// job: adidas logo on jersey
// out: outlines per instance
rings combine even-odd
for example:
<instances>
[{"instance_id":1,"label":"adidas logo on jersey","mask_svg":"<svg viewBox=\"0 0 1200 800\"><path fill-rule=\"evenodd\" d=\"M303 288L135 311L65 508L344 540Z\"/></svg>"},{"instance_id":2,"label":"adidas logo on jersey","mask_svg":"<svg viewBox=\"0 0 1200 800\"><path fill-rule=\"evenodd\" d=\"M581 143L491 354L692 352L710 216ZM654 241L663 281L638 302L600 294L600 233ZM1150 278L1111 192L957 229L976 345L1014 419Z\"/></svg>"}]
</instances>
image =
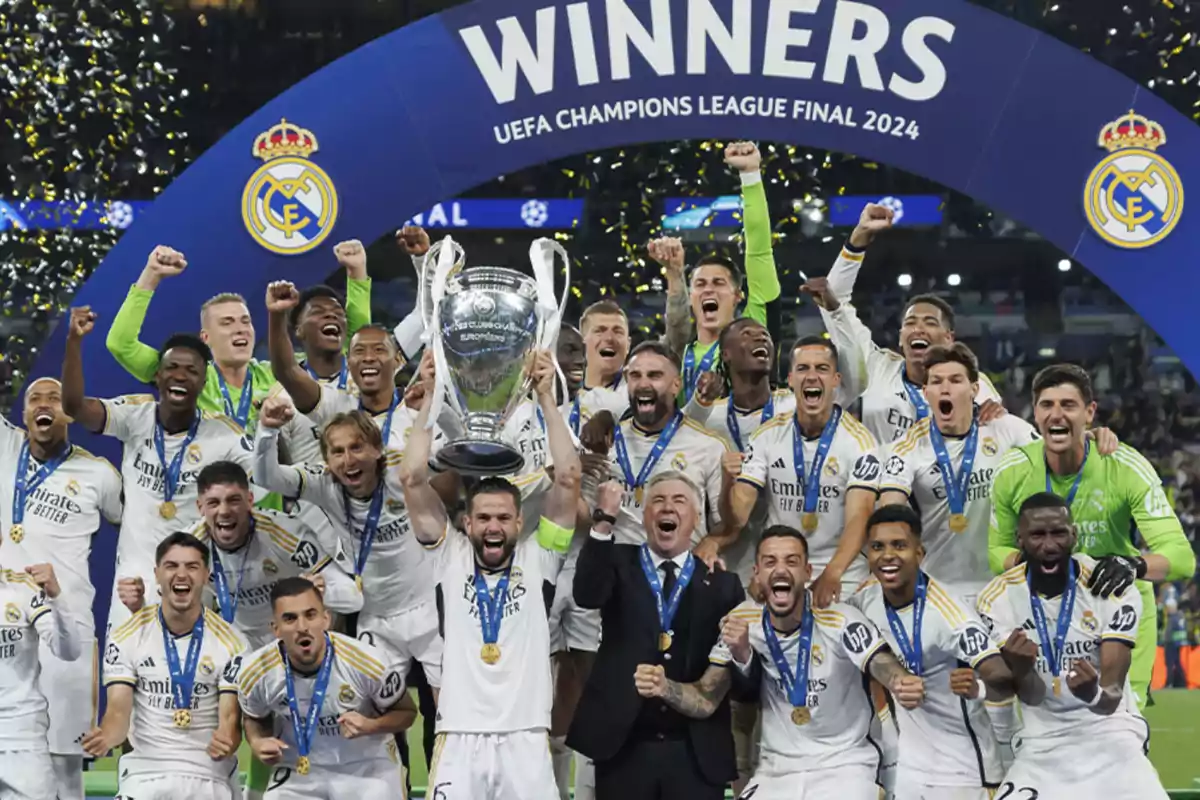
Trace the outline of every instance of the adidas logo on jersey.
<instances>
[{"instance_id":1,"label":"adidas logo on jersey","mask_svg":"<svg viewBox=\"0 0 1200 800\"><path fill-rule=\"evenodd\" d=\"M772 468L782 469L786 469L785 459L781 457L774 461L771 465Z\"/></svg>"},{"instance_id":2,"label":"adidas logo on jersey","mask_svg":"<svg viewBox=\"0 0 1200 800\"><path fill-rule=\"evenodd\" d=\"M154 668L155 665L152 657L148 656L139 664L139 668Z\"/></svg>"}]
</instances>

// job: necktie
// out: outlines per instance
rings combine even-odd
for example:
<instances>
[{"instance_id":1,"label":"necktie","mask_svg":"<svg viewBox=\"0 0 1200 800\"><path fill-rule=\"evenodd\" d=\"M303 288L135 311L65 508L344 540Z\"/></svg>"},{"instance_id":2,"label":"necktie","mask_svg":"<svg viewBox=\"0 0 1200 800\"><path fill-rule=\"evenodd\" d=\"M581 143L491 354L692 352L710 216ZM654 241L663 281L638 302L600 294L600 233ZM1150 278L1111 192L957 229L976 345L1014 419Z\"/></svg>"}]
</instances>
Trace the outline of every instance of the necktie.
<instances>
[{"instance_id":1,"label":"necktie","mask_svg":"<svg viewBox=\"0 0 1200 800\"><path fill-rule=\"evenodd\" d=\"M676 583L676 573L679 566L672 560L666 560L660 565L664 573L664 578L662 586L664 598L669 598L671 595Z\"/></svg>"}]
</instances>

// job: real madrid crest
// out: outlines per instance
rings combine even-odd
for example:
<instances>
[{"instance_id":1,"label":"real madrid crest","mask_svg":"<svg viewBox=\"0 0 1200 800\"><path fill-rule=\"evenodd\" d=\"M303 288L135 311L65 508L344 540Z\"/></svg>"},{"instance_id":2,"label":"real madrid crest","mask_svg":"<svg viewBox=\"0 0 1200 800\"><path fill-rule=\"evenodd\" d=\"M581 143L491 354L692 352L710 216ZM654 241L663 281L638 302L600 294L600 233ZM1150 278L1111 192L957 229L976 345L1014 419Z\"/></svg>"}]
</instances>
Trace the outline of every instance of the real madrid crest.
<instances>
[{"instance_id":1,"label":"real madrid crest","mask_svg":"<svg viewBox=\"0 0 1200 800\"><path fill-rule=\"evenodd\" d=\"M254 172L245 187L242 199L243 220L252 238L267 250L282 255L298 255L316 248L331 232L338 216L338 198L330 177L308 158L319 149L316 135L282 118L280 123L257 137L251 153L266 162Z\"/></svg>"},{"instance_id":2,"label":"real madrid crest","mask_svg":"<svg viewBox=\"0 0 1200 800\"><path fill-rule=\"evenodd\" d=\"M203 674L211 676L215 671L215 665L213 659L209 656L206 655L200 660L199 667Z\"/></svg>"},{"instance_id":3,"label":"real madrid crest","mask_svg":"<svg viewBox=\"0 0 1200 800\"><path fill-rule=\"evenodd\" d=\"M810 657L813 664L817 666L822 665L824 660L823 651L820 644L813 644L810 651Z\"/></svg>"},{"instance_id":4,"label":"real madrid crest","mask_svg":"<svg viewBox=\"0 0 1200 800\"><path fill-rule=\"evenodd\" d=\"M671 462L672 468L677 471L686 471L688 463L685 455L681 452L675 454Z\"/></svg>"},{"instance_id":5,"label":"real madrid crest","mask_svg":"<svg viewBox=\"0 0 1200 800\"><path fill-rule=\"evenodd\" d=\"M826 461L824 469L824 472L827 476L832 478L837 476L839 465L836 457L829 456Z\"/></svg>"},{"instance_id":6,"label":"real madrid crest","mask_svg":"<svg viewBox=\"0 0 1200 800\"><path fill-rule=\"evenodd\" d=\"M196 465L200 464L203 459L203 455L200 445L192 443L188 448L186 452L186 458L189 464Z\"/></svg>"},{"instance_id":7,"label":"real madrid crest","mask_svg":"<svg viewBox=\"0 0 1200 800\"><path fill-rule=\"evenodd\" d=\"M990 457L996 455L998 451L998 447L996 441L991 437L985 437L981 443L981 450L985 455Z\"/></svg>"},{"instance_id":8,"label":"real madrid crest","mask_svg":"<svg viewBox=\"0 0 1200 800\"><path fill-rule=\"evenodd\" d=\"M271 559L265 558L262 563L263 571L269 574L274 574L278 572L278 567Z\"/></svg>"},{"instance_id":9,"label":"real madrid crest","mask_svg":"<svg viewBox=\"0 0 1200 800\"><path fill-rule=\"evenodd\" d=\"M357 698L353 688L348 684L343 684L340 688L338 696L340 701L344 704L347 705L353 704Z\"/></svg>"},{"instance_id":10,"label":"real madrid crest","mask_svg":"<svg viewBox=\"0 0 1200 800\"><path fill-rule=\"evenodd\" d=\"M1167 138L1162 126L1131 110L1127 114L1106 125L1100 132L1097 144L1110 152L1091 172L1084 188L1084 208L1087 219L1097 235L1114 246L1126 249L1137 249L1151 246L1163 240L1176 226L1183 211L1184 193L1179 174L1156 150L1166 144Z\"/></svg>"},{"instance_id":11,"label":"real madrid crest","mask_svg":"<svg viewBox=\"0 0 1200 800\"><path fill-rule=\"evenodd\" d=\"M5 607L5 618L8 622L13 623L19 622L21 618L21 613L18 607L12 603L8 603Z\"/></svg>"},{"instance_id":12,"label":"real madrid crest","mask_svg":"<svg viewBox=\"0 0 1200 800\"><path fill-rule=\"evenodd\" d=\"M1098 622L1094 613L1090 610L1085 610L1082 615L1081 621L1081 625L1086 631L1094 633L1098 628Z\"/></svg>"}]
</instances>

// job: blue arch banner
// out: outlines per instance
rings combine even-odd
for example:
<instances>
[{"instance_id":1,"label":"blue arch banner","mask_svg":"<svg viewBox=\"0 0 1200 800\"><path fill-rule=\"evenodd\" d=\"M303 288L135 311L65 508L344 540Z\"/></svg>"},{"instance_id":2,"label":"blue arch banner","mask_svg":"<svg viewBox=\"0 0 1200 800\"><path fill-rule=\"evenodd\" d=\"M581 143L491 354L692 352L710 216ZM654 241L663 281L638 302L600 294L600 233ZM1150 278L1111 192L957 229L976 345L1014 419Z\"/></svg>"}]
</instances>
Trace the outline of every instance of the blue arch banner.
<instances>
[{"instance_id":1,"label":"blue arch banner","mask_svg":"<svg viewBox=\"0 0 1200 800\"><path fill-rule=\"evenodd\" d=\"M415 214L500 174L581 152L659 140L713 138L774 140L855 153L940 182L1028 225L1097 274L1156 329L1195 373L1200 373L1200 350L1187 307L1200 292L1200 274L1188 261L1200 248L1200 226L1181 225L1185 187L1200 179L1200 129L1142 86L1046 35L961 0L476 0L398 30L329 65L276 98L229 133L174 182L111 252L74 301L92 306L105 329L155 244L168 244L187 255L189 269L161 286L143 328L142 340L156 345L175 329L198 326L198 302L217 291L241 292L263 330L263 292L270 279L316 282L333 268L330 246L345 238L373 239ZM108 397L136 388L105 351L100 332L84 345L89 394ZM32 375L58 374L63 350L64 329L50 339ZM97 554L95 580L105 587L112 551Z\"/></svg>"}]
</instances>

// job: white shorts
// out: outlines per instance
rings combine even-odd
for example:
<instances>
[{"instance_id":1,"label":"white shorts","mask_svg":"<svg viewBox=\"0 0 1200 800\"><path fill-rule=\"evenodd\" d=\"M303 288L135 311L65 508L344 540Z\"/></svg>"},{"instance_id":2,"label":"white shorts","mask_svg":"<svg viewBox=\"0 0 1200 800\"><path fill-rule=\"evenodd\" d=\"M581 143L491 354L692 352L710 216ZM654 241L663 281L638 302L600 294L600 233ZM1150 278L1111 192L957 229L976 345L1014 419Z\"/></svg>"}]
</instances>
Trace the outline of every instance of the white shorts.
<instances>
[{"instance_id":1,"label":"white shorts","mask_svg":"<svg viewBox=\"0 0 1200 800\"><path fill-rule=\"evenodd\" d=\"M330 766L313 766L308 775L301 775L290 767L278 767L273 771L264 796L271 800L343 800L348 797L357 800L406 800L403 767L388 760L377 760Z\"/></svg>"},{"instance_id":2,"label":"white shorts","mask_svg":"<svg viewBox=\"0 0 1200 800\"><path fill-rule=\"evenodd\" d=\"M857 765L810 771L779 773L774 772L764 757L763 767L750 780L739 796L740 800L827 800L835 797L839 800L879 800L881 789L875 780L875 770L866 766Z\"/></svg>"},{"instance_id":3,"label":"white shorts","mask_svg":"<svg viewBox=\"0 0 1200 800\"><path fill-rule=\"evenodd\" d=\"M57 790L49 751L20 751L18 752L0 752L0 797L4 800L57 800Z\"/></svg>"},{"instance_id":4,"label":"white shorts","mask_svg":"<svg viewBox=\"0 0 1200 800\"><path fill-rule=\"evenodd\" d=\"M923 785L922 774L898 772L894 796L895 800L991 800L995 790L979 786L931 786Z\"/></svg>"},{"instance_id":5,"label":"white shorts","mask_svg":"<svg viewBox=\"0 0 1200 800\"><path fill-rule=\"evenodd\" d=\"M549 618L551 638L551 653L557 653L568 649L589 652L598 652L601 634L601 616L599 610L581 608L575 604L573 596L573 584L576 570L572 567L560 572L556 582L554 601L551 607Z\"/></svg>"},{"instance_id":6,"label":"white shorts","mask_svg":"<svg viewBox=\"0 0 1200 800\"><path fill-rule=\"evenodd\" d=\"M49 719L48 739L49 751L54 754L83 756L81 739L96 723L98 693L97 656L95 635L90 622L77 622L81 639L81 652L77 661L67 662L56 658L44 642L40 644L39 653L40 664L39 689L47 699Z\"/></svg>"},{"instance_id":7,"label":"white shorts","mask_svg":"<svg viewBox=\"0 0 1200 800\"><path fill-rule=\"evenodd\" d=\"M128 775L119 779L118 792L114 800L200 800L235 800L235 793L229 782L218 779L186 775L156 774L154 775Z\"/></svg>"},{"instance_id":8,"label":"white shorts","mask_svg":"<svg viewBox=\"0 0 1200 800\"><path fill-rule=\"evenodd\" d=\"M438 629L438 619L435 601L430 601L389 616L361 613L358 622L358 638L386 651L396 660L397 665L407 674L414 660L421 662L428 684L434 688L440 688L443 647L443 641Z\"/></svg>"},{"instance_id":9,"label":"white shorts","mask_svg":"<svg viewBox=\"0 0 1200 800\"><path fill-rule=\"evenodd\" d=\"M1132 732L1120 732L1101 736L1084 736L1050 740L1021 740L1019 733L1014 739L1015 760L1001 784L996 798L1006 797L1005 791L1009 790L1013 798L1036 797L1040 800L1074 800L1094 797L1106 800L1166 800L1167 796L1153 766L1144 753L1142 739Z\"/></svg>"},{"instance_id":10,"label":"white shorts","mask_svg":"<svg viewBox=\"0 0 1200 800\"><path fill-rule=\"evenodd\" d=\"M441 800L558 800L560 795L554 777L548 737L546 730L529 730L501 734L439 733L435 746L426 796Z\"/></svg>"}]
</instances>

